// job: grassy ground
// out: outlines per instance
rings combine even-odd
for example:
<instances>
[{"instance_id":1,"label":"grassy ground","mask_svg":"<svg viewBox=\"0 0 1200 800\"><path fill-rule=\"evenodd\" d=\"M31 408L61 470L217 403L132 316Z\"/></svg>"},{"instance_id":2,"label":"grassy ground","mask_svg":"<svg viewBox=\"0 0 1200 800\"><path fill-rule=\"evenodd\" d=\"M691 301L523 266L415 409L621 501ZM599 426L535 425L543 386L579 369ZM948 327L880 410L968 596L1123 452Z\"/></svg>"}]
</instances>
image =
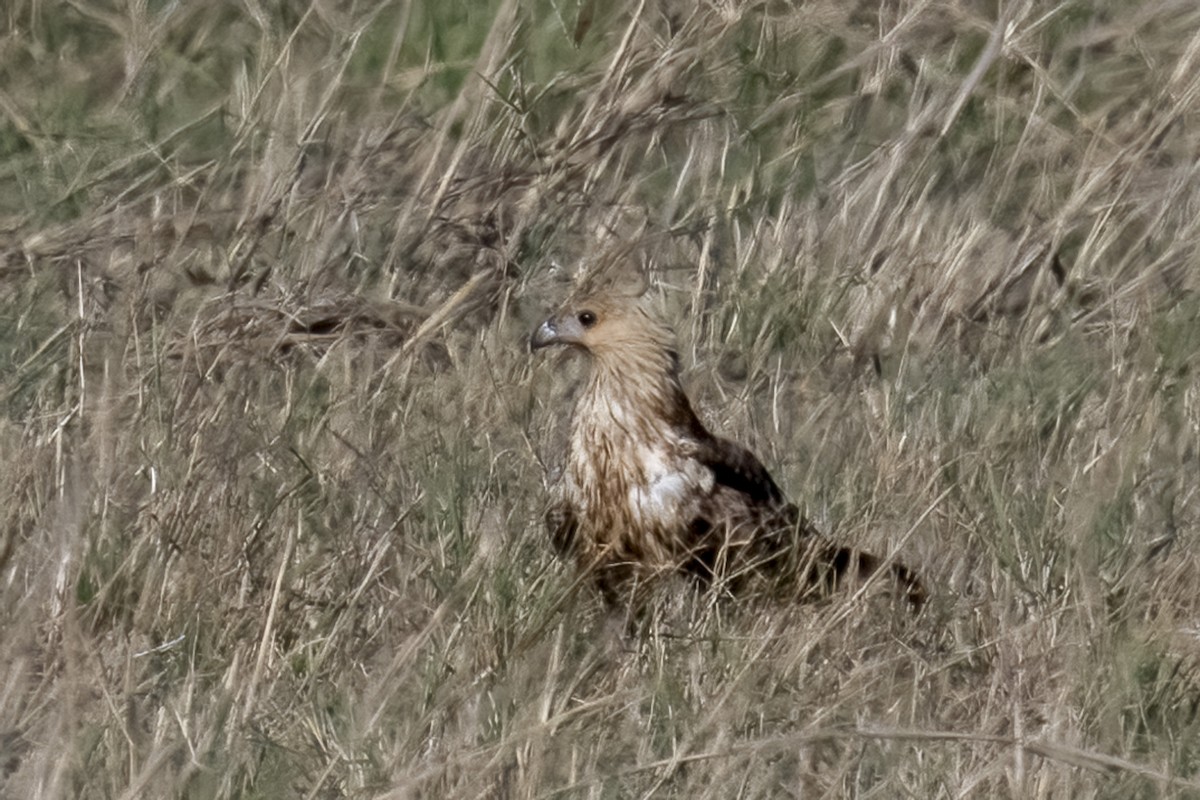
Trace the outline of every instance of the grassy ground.
<instances>
[{"instance_id":1,"label":"grassy ground","mask_svg":"<svg viewBox=\"0 0 1200 800\"><path fill-rule=\"evenodd\" d=\"M1200 450L1200 182L1200 11L1190 0L633 3L553 0L217 3L14 0L0 14L0 797L412 797L1200 797ZM622 245L647 272L653 301L677 324L690 390L710 427L754 446L791 496L840 538L904 557L936 591L922 617L904 620L851 596L801 609L716 604L681 587L635 636L619 641L546 543L539 519L579 364L527 356L526 335L580 268Z\"/></svg>"}]
</instances>

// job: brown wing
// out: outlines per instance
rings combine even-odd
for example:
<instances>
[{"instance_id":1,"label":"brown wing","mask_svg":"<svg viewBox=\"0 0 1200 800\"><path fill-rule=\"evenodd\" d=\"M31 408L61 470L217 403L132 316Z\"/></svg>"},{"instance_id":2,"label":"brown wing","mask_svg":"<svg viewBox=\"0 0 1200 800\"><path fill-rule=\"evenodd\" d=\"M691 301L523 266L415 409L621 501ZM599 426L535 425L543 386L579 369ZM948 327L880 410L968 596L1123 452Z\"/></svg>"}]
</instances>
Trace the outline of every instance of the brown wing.
<instances>
[{"instance_id":1,"label":"brown wing","mask_svg":"<svg viewBox=\"0 0 1200 800\"><path fill-rule=\"evenodd\" d=\"M866 579L881 567L883 560L868 553L829 542L794 504L789 503L765 467L751 451L729 440L708 435L697 440L694 455L714 474L714 487L706 501L700 504L701 514L691 525L696 560L688 569L706 581L719 574L726 578L732 566L734 591L741 581L738 572L754 571L778 578L796 578L794 589L803 595L826 595L847 580ZM910 569L894 562L889 568L896 585L914 607L919 608L927 597L923 586ZM730 559L730 549L742 550Z\"/></svg>"},{"instance_id":2,"label":"brown wing","mask_svg":"<svg viewBox=\"0 0 1200 800\"><path fill-rule=\"evenodd\" d=\"M687 565L690 572L705 581L720 577L733 581L734 591L749 572L776 573L782 565L782 559L796 550L796 541L814 535L815 531L802 517L796 507L788 502L769 472L751 451L731 441L705 433L695 440L689 454L712 472L715 482L709 493L697 504L698 514L690 523L693 560Z\"/></svg>"},{"instance_id":3,"label":"brown wing","mask_svg":"<svg viewBox=\"0 0 1200 800\"><path fill-rule=\"evenodd\" d=\"M747 507L776 510L787 504L781 491L767 470L751 451L729 440L709 435L696 441L694 456L713 472L717 486L733 491L742 498Z\"/></svg>"}]
</instances>

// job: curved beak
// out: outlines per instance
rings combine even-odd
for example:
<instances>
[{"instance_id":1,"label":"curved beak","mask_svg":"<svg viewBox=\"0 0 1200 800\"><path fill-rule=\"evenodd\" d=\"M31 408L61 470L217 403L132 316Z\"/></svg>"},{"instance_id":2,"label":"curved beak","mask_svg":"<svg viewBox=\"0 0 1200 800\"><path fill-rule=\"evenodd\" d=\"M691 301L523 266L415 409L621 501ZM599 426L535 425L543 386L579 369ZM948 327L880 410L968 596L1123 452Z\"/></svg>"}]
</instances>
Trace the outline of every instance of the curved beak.
<instances>
[{"instance_id":1,"label":"curved beak","mask_svg":"<svg viewBox=\"0 0 1200 800\"><path fill-rule=\"evenodd\" d=\"M530 339L531 352L552 345L566 345L580 347L587 350L585 342L585 331L574 315L567 313L561 313L551 317L541 324L533 333Z\"/></svg>"},{"instance_id":2,"label":"curved beak","mask_svg":"<svg viewBox=\"0 0 1200 800\"><path fill-rule=\"evenodd\" d=\"M560 343L559 334L553 317L545 321L535 329L530 339L530 351L534 352L538 350L551 345Z\"/></svg>"}]
</instances>

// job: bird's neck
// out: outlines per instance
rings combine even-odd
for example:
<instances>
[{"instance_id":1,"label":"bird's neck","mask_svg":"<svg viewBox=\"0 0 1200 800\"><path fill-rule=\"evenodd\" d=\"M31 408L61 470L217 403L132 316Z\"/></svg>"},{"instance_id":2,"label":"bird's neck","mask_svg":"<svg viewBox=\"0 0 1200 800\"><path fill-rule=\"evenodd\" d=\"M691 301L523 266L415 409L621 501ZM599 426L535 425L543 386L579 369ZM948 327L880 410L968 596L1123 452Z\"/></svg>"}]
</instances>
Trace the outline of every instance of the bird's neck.
<instances>
[{"instance_id":1,"label":"bird's neck","mask_svg":"<svg viewBox=\"0 0 1200 800\"><path fill-rule=\"evenodd\" d=\"M620 357L595 357L589 381L580 401L576 422L589 421L599 427L617 430L625 429L642 436L652 437L691 426L695 418L680 381L677 356L668 349L627 350L621 351Z\"/></svg>"}]
</instances>

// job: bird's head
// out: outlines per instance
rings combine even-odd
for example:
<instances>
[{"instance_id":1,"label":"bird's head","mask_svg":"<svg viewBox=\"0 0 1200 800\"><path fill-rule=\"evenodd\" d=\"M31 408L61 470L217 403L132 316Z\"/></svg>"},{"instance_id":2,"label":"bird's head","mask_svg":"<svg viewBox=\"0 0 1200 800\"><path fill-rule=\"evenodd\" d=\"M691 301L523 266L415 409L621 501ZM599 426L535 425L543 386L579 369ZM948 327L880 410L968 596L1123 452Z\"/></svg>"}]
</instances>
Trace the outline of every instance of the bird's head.
<instances>
[{"instance_id":1,"label":"bird's head","mask_svg":"<svg viewBox=\"0 0 1200 800\"><path fill-rule=\"evenodd\" d=\"M537 351L557 344L587 353L590 357L590 392L607 403L630 393L637 396L636 403L648 417L673 417L691 414L679 380L680 366L671 329L646 312L636 298L607 295L589 295L577 300L569 300L555 313L537 327L530 339L531 351Z\"/></svg>"},{"instance_id":2,"label":"bird's head","mask_svg":"<svg viewBox=\"0 0 1200 800\"><path fill-rule=\"evenodd\" d=\"M530 340L531 352L555 345L563 345L588 350L604 339L604 330L612 324L610 310L599 303L569 303L539 325L534 331Z\"/></svg>"},{"instance_id":3,"label":"bird's head","mask_svg":"<svg viewBox=\"0 0 1200 800\"><path fill-rule=\"evenodd\" d=\"M635 298L608 298L596 296L570 300L535 329L530 340L531 352L555 345L563 345L583 350L602 360L610 356L625 357L646 350L658 351L673 358L674 338L670 329L647 314Z\"/></svg>"}]
</instances>

